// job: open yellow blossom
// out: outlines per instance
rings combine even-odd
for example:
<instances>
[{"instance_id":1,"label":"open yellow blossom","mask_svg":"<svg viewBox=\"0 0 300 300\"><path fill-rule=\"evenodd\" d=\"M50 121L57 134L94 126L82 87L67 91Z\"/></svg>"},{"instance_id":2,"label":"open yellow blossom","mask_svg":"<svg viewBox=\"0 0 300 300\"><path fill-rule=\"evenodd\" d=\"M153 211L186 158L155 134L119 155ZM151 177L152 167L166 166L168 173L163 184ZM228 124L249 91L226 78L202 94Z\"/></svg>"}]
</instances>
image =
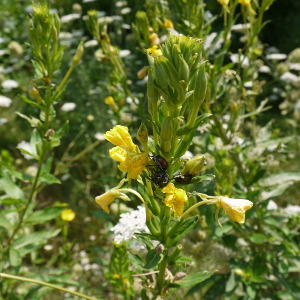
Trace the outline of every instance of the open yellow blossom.
<instances>
[{"instance_id":1,"label":"open yellow blossom","mask_svg":"<svg viewBox=\"0 0 300 300\"><path fill-rule=\"evenodd\" d=\"M130 199L126 194L121 192L118 188L119 187L115 187L103 194L95 198L96 203L99 204L102 209L108 214L110 213L108 206L113 202L115 198L119 198L125 201L130 201Z\"/></svg>"},{"instance_id":2,"label":"open yellow blossom","mask_svg":"<svg viewBox=\"0 0 300 300\"><path fill-rule=\"evenodd\" d=\"M134 151L137 146L134 144L126 126L116 125L114 128L106 132L104 136L107 140L113 144L113 145L121 147L129 151Z\"/></svg>"},{"instance_id":3,"label":"open yellow blossom","mask_svg":"<svg viewBox=\"0 0 300 300\"><path fill-rule=\"evenodd\" d=\"M187 196L185 191L181 189L175 187L173 183L168 183L168 185L163 188L162 191L163 193L167 194L164 201L166 205L167 206L172 208L174 212L174 216L177 217L181 216L183 214L184 206L184 202L187 202Z\"/></svg>"},{"instance_id":4,"label":"open yellow blossom","mask_svg":"<svg viewBox=\"0 0 300 300\"><path fill-rule=\"evenodd\" d=\"M130 198L124 193L129 193L133 194L138 198L144 203L144 200L140 194L136 191L132 189L128 188L121 188L123 185L127 180L128 179L124 179L120 181L120 182L117 186L113 188L101 195L96 197L95 199L96 203L100 205L100 206L105 212L109 214L109 210L108 206L113 202L115 198L119 198L122 200L126 201L130 201Z\"/></svg>"},{"instance_id":5,"label":"open yellow blossom","mask_svg":"<svg viewBox=\"0 0 300 300\"><path fill-rule=\"evenodd\" d=\"M148 155L144 152L140 152L138 146L134 144L130 135L128 132L128 127L118 125L109 131L104 135L106 139L116 146L108 151L111 157L111 158L120 163L118 167L123 172L127 172L128 178L136 179L143 171L148 163Z\"/></svg>"},{"instance_id":6,"label":"open yellow blossom","mask_svg":"<svg viewBox=\"0 0 300 300\"><path fill-rule=\"evenodd\" d=\"M113 97L111 96L109 96L104 99L105 104L110 105L114 105L115 103L115 101Z\"/></svg>"},{"instance_id":7,"label":"open yellow blossom","mask_svg":"<svg viewBox=\"0 0 300 300\"><path fill-rule=\"evenodd\" d=\"M147 49L147 53L148 51L153 57L157 56L161 56L162 54L162 52L158 45L153 45L152 47Z\"/></svg>"},{"instance_id":8,"label":"open yellow blossom","mask_svg":"<svg viewBox=\"0 0 300 300\"><path fill-rule=\"evenodd\" d=\"M245 212L253 206L253 204L251 201L243 199L235 199L222 196L219 199L218 205L224 209L227 214L233 221L238 223L240 224L244 224L245 220Z\"/></svg>"},{"instance_id":9,"label":"open yellow blossom","mask_svg":"<svg viewBox=\"0 0 300 300\"><path fill-rule=\"evenodd\" d=\"M172 21L168 19L165 19L164 24L163 24L165 28L175 29L174 28L174 26Z\"/></svg>"},{"instance_id":10,"label":"open yellow blossom","mask_svg":"<svg viewBox=\"0 0 300 300\"><path fill-rule=\"evenodd\" d=\"M61 216L62 220L69 222L70 222L74 219L76 215L74 211L71 209L65 209L61 212Z\"/></svg>"}]
</instances>

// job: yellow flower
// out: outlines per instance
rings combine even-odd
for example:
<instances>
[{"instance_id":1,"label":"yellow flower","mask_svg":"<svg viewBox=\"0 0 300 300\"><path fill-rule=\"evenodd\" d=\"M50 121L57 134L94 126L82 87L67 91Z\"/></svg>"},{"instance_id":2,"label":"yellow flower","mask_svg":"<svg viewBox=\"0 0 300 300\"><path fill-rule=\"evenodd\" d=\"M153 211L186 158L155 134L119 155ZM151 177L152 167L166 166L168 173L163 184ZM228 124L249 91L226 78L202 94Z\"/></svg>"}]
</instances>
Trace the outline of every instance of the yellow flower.
<instances>
[{"instance_id":1,"label":"yellow flower","mask_svg":"<svg viewBox=\"0 0 300 300\"><path fill-rule=\"evenodd\" d=\"M115 103L115 101L113 97L111 96L109 96L104 99L105 104L110 105L114 105Z\"/></svg>"},{"instance_id":2,"label":"yellow flower","mask_svg":"<svg viewBox=\"0 0 300 300\"><path fill-rule=\"evenodd\" d=\"M95 198L96 203L99 204L102 209L108 214L110 213L108 206L113 202L115 198L119 198L125 201L130 201L130 199L126 194L121 192L118 187L120 187L118 186L114 188L113 188L105 193Z\"/></svg>"},{"instance_id":3,"label":"yellow flower","mask_svg":"<svg viewBox=\"0 0 300 300\"><path fill-rule=\"evenodd\" d=\"M166 205L167 206L172 208L174 212L174 216L177 217L182 215L184 208L184 202L187 202L187 196L185 191L181 189L175 187L173 183L168 183L168 185L163 188L162 191L163 193L167 194L164 201Z\"/></svg>"},{"instance_id":4,"label":"yellow flower","mask_svg":"<svg viewBox=\"0 0 300 300\"><path fill-rule=\"evenodd\" d=\"M161 56L162 54L162 52L158 45L154 45L150 48L146 49L148 53L149 52L153 57L156 56Z\"/></svg>"},{"instance_id":5,"label":"yellow flower","mask_svg":"<svg viewBox=\"0 0 300 300\"><path fill-rule=\"evenodd\" d=\"M253 204L251 201L243 199L235 199L222 196L219 198L219 202L218 205L223 208L228 215L233 221L238 223L240 224L244 224L245 220L245 212L253 206Z\"/></svg>"},{"instance_id":6,"label":"yellow flower","mask_svg":"<svg viewBox=\"0 0 300 300\"><path fill-rule=\"evenodd\" d=\"M74 219L76 215L74 211L71 209L64 209L61 213L61 215L60 215L62 219L63 220L69 222L70 222Z\"/></svg>"},{"instance_id":7,"label":"yellow flower","mask_svg":"<svg viewBox=\"0 0 300 300\"><path fill-rule=\"evenodd\" d=\"M216 0L223 6L228 6L229 2L229 0Z\"/></svg>"},{"instance_id":8,"label":"yellow flower","mask_svg":"<svg viewBox=\"0 0 300 300\"><path fill-rule=\"evenodd\" d=\"M149 38L151 42L151 45L156 45L160 43L160 40L157 34L155 33L151 33L153 34L150 34Z\"/></svg>"},{"instance_id":9,"label":"yellow flower","mask_svg":"<svg viewBox=\"0 0 300 300\"><path fill-rule=\"evenodd\" d=\"M106 139L116 146L108 151L111 157L111 158L120 163L118 167L122 171L127 173L128 178L136 179L142 172L146 167L148 163L148 156L145 152L141 153L137 145L134 144L128 131L128 127L118 125L109 131L104 135Z\"/></svg>"},{"instance_id":10,"label":"yellow flower","mask_svg":"<svg viewBox=\"0 0 300 300\"><path fill-rule=\"evenodd\" d=\"M250 6L251 4L251 0L238 0L239 3L245 6Z\"/></svg>"},{"instance_id":11,"label":"yellow flower","mask_svg":"<svg viewBox=\"0 0 300 300\"><path fill-rule=\"evenodd\" d=\"M107 140L113 144L113 145L121 147L129 151L134 151L137 146L134 144L126 126L116 125L114 128L106 132L104 136Z\"/></svg>"},{"instance_id":12,"label":"yellow flower","mask_svg":"<svg viewBox=\"0 0 300 300\"><path fill-rule=\"evenodd\" d=\"M167 19L165 19L164 24L163 23L164 27L172 29L174 29L174 26L171 20Z\"/></svg>"}]
</instances>

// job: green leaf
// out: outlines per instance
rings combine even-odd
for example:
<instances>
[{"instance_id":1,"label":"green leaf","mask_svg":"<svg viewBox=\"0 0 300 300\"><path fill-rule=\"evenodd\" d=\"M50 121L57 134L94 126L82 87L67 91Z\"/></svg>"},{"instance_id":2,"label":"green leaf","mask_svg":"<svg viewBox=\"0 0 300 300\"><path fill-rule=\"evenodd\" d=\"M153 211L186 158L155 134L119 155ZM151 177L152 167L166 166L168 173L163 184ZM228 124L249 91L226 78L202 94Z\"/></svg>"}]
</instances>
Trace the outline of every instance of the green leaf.
<instances>
[{"instance_id":1,"label":"green leaf","mask_svg":"<svg viewBox=\"0 0 300 300\"><path fill-rule=\"evenodd\" d=\"M22 95L19 95L22 101L23 101L34 106L40 108L38 109L42 109L42 106L36 102L33 101L29 99Z\"/></svg>"},{"instance_id":2,"label":"green leaf","mask_svg":"<svg viewBox=\"0 0 300 300\"><path fill-rule=\"evenodd\" d=\"M193 216L189 218L188 218L182 222L182 223L174 235L170 236L171 243L171 247L172 246L176 245L179 240L183 237L194 227L198 220L198 216Z\"/></svg>"},{"instance_id":3,"label":"green leaf","mask_svg":"<svg viewBox=\"0 0 300 300\"><path fill-rule=\"evenodd\" d=\"M16 112L18 116L19 115L22 118L28 121L32 127L37 127L41 124L40 120L34 117L28 117L28 116L23 114L19 112Z\"/></svg>"},{"instance_id":4,"label":"green leaf","mask_svg":"<svg viewBox=\"0 0 300 300\"><path fill-rule=\"evenodd\" d=\"M17 250L29 245L34 244L40 244L45 242L49 239L55 236L62 230L59 229L55 229L57 230L48 230L36 232L26 235L16 239L13 243L11 247Z\"/></svg>"},{"instance_id":5,"label":"green leaf","mask_svg":"<svg viewBox=\"0 0 300 300\"><path fill-rule=\"evenodd\" d=\"M2 227L6 229L11 229L11 225L12 226L10 222L9 223L9 219L8 221L5 217L6 216L0 215L0 227Z\"/></svg>"},{"instance_id":6,"label":"green leaf","mask_svg":"<svg viewBox=\"0 0 300 300\"><path fill-rule=\"evenodd\" d=\"M12 198L19 199L24 197L24 193L23 192L14 182L8 173L9 172L2 172L2 177L0 180L0 190L4 191L6 195L3 197L1 198Z\"/></svg>"},{"instance_id":7,"label":"green leaf","mask_svg":"<svg viewBox=\"0 0 300 300\"><path fill-rule=\"evenodd\" d=\"M25 221L27 222L25 223L41 223L46 222L55 218L59 216L61 212L66 208L64 207L49 207L38 211L36 211L29 216Z\"/></svg>"},{"instance_id":8,"label":"green leaf","mask_svg":"<svg viewBox=\"0 0 300 300\"><path fill-rule=\"evenodd\" d=\"M14 248L10 248L9 253L9 261L11 266L16 267L20 266L22 262L21 256L20 256L19 252L15 249Z\"/></svg>"},{"instance_id":9,"label":"green leaf","mask_svg":"<svg viewBox=\"0 0 300 300\"><path fill-rule=\"evenodd\" d=\"M182 279L178 281L176 281L176 285L177 284L181 287L190 287L200 283L209 278L216 272L214 271L204 271L200 272L188 275Z\"/></svg>"},{"instance_id":10,"label":"green leaf","mask_svg":"<svg viewBox=\"0 0 300 300\"><path fill-rule=\"evenodd\" d=\"M49 184L61 184L61 181L53 175L49 173L42 172L39 178L39 185L40 183Z\"/></svg>"},{"instance_id":11,"label":"green leaf","mask_svg":"<svg viewBox=\"0 0 300 300\"><path fill-rule=\"evenodd\" d=\"M147 254L146 259L146 263L144 267L146 269L151 269L155 267L161 260L163 257L163 255L161 254L157 254L156 250L155 249L151 249Z\"/></svg>"},{"instance_id":12,"label":"green leaf","mask_svg":"<svg viewBox=\"0 0 300 300\"><path fill-rule=\"evenodd\" d=\"M259 184L262 186L274 186L281 185L284 183L300 181L300 172L298 171L293 171L295 172L289 171L291 172L283 172L272 175L259 181Z\"/></svg>"},{"instance_id":13,"label":"green leaf","mask_svg":"<svg viewBox=\"0 0 300 300\"><path fill-rule=\"evenodd\" d=\"M265 236L265 235L257 233L253 233L255 234L250 235L250 237L249 237L252 242L256 244L262 244L267 242L268 241L268 237Z\"/></svg>"}]
</instances>

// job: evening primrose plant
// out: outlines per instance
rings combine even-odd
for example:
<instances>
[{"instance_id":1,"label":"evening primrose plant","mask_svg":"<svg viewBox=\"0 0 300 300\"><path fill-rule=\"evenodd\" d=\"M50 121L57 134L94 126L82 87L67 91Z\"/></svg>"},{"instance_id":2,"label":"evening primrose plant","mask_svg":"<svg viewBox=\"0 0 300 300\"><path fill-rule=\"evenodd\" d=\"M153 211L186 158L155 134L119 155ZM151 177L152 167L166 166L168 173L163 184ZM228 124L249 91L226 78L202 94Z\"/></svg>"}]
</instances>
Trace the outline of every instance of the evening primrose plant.
<instances>
[{"instance_id":1,"label":"evening primrose plant","mask_svg":"<svg viewBox=\"0 0 300 300\"><path fill-rule=\"evenodd\" d=\"M144 276L142 293L143 297L154 297L167 295L171 287L179 287L190 280L194 284L198 275L197 284L214 273L204 275L204 271L194 274L185 276L175 276L180 270L179 265L181 249L179 242L194 226L198 221L197 208L203 204L216 205L216 222L218 222L218 213L222 207L232 220L240 224L244 224L246 211L252 207L252 202L242 199L233 199L223 196L210 196L197 191L189 190L190 184L212 179L213 175L198 175L205 165L205 158L202 154L186 161L181 159L192 144L193 139L198 127L212 115L208 113L198 114L205 98L207 85L206 63L203 59L203 49L202 40L180 35L170 36L160 48L161 53L153 53L148 51L149 68L147 89L149 118L148 122L149 131L143 123L137 133L137 139L140 143L140 147L134 143L127 127L118 125L106 132L105 138L115 146L108 151L111 158L119 163L118 168L124 173L124 177L117 186L95 198L100 207L109 214L109 205L117 198L122 200L129 201L133 195L141 201L145 208L146 214L146 224L150 233L140 233L136 236L144 243L148 252L145 258L144 269L148 269L154 277L154 284L149 284ZM173 274L171 280L169 274Z\"/></svg>"}]
</instances>

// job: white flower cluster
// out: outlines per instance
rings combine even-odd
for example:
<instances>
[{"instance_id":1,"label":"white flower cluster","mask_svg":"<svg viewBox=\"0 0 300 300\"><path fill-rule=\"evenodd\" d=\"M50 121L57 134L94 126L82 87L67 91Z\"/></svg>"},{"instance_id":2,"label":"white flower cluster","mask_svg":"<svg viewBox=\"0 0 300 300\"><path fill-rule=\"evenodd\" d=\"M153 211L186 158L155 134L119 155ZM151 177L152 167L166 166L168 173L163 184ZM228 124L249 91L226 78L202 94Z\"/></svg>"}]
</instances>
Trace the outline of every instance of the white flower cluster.
<instances>
[{"instance_id":1,"label":"white flower cluster","mask_svg":"<svg viewBox=\"0 0 300 300\"><path fill-rule=\"evenodd\" d=\"M146 225L146 212L144 207L140 206L139 205L138 209L130 212L121 214L120 218L119 223L112 228L111 229L114 233L114 239L115 243L119 244L123 242L123 241L127 241L133 238L135 233L148 232L150 232L149 231Z\"/></svg>"}]
</instances>

